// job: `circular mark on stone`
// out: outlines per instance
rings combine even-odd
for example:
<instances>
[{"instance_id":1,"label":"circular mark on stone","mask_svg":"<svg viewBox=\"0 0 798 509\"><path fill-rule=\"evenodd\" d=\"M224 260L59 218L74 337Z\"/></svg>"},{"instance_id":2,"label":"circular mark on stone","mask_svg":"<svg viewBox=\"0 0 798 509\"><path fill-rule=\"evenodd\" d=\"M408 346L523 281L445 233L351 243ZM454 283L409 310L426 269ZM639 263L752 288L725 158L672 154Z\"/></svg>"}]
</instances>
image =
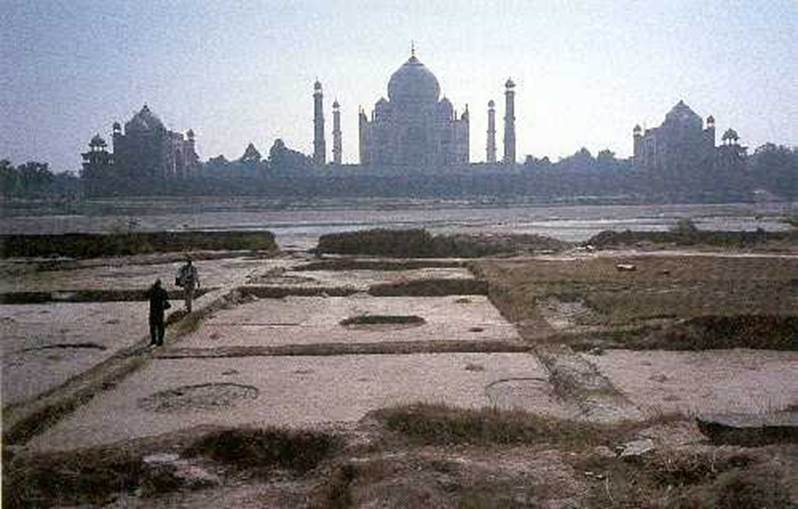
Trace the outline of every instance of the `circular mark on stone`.
<instances>
[{"instance_id":1,"label":"circular mark on stone","mask_svg":"<svg viewBox=\"0 0 798 509\"><path fill-rule=\"evenodd\" d=\"M421 317L416 315L361 315L344 319L339 323L343 326L354 329L373 330L386 330L401 329L420 326L424 324L425 320Z\"/></svg>"},{"instance_id":2,"label":"circular mark on stone","mask_svg":"<svg viewBox=\"0 0 798 509\"><path fill-rule=\"evenodd\" d=\"M556 396L552 393L546 379L539 377L520 377L518 378L508 378L496 380L486 385L484 391L491 404L509 408L516 407L528 409L530 402L549 402L554 409L558 404Z\"/></svg>"},{"instance_id":3,"label":"circular mark on stone","mask_svg":"<svg viewBox=\"0 0 798 509\"><path fill-rule=\"evenodd\" d=\"M472 327L468 329L470 333L471 332L483 332L484 330L484 328L480 327Z\"/></svg>"},{"instance_id":4,"label":"circular mark on stone","mask_svg":"<svg viewBox=\"0 0 798 509\"><path fill-rule=\"evenodd\" d=\"M231 375L235 375L239 373L237 370L233 369L229 369L229 370L224 371L223 370L222 375L226 376Z\"/></svg>"},{"instance_id":5,"label":"circular mark on stone","mask_svg":"<svg viewBox=\"0 0 798 509\"><path fill-rule=\"evenodd\" d=\"M208 383L196 385L185 386L157 392L139 400L138 405L143 409L158 413L184 413L198 411L220 410L231 407L241 401L256 399L259 395L259 390L253 386L230 383Z\"/></svg>"}]
</instances>

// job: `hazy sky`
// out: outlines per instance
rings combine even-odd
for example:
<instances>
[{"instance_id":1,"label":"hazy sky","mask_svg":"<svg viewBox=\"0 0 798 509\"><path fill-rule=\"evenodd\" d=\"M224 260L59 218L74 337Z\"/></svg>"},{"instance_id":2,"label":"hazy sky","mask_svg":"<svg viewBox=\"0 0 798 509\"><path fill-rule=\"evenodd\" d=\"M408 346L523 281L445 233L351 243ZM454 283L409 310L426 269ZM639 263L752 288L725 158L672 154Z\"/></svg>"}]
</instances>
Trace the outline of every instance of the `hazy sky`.
<instances>
[{"instance_id":1,"label":"hazy sky","mask_svg":"<svg viewBox=\"0 0 798 509\"><path fill-rule=\"evenodd\" d=\"M306 153L312 152L312 83L317 75L324 85L328 146L331 150L331 103L336 97L342 106L344 161L357 163L357 109L360 104L369 110L386 91L388 77L409 57L410 40L415 40L419 59L433 72L458 111L467 103L471 112L471 161L485 160L486 103L492 98L498 103L497 118L503 117L503 83L510 75L517 84L516 114L519 161L527 154L558 158L585 146L594 153L604 147L628 157L634 123L655 127L680 98L703 117L714 114L720 132L732 125L751 149L767 141L798 145L798 2L792 0L530 1L284 1L242 2L215 0L168 1L0 0L0 157L19 163L30 159L50 162L55 171L79 169L81 153L94 132L110 138L111 123L125 121L146 102L172 130L195 129L201 159L223 154L230 159L239 157L251 140L265 156L275 137Z\"/></svg>"}]
</instances>

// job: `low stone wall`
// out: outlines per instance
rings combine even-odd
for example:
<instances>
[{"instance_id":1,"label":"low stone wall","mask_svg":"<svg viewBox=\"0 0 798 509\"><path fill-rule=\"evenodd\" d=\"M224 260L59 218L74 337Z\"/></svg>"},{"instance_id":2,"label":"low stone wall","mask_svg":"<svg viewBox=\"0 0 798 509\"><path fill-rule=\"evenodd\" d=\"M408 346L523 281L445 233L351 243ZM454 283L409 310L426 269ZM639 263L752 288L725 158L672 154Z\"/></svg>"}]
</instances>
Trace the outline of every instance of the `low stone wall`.
<instances>
[{"instance_id":1,"label":"low stone wall","mask_svg":"<svg viewBox=\"0 0 798 509\"><path fill-rule=\"evenodd\" d=\"M559 250L569 247L568 243L543 236L524 234L433 235L423 229L392 230L386 229L374 229L362 231L335 233L321 236L316 249L318 253L385 256L401 258L472 258L495 255Z\"/></svg>"},{"instance_id":2,"label":"low stone wall","mask_svg":"<svg viewBox=\"0 0 798 509\"><path fill-rule=\"evenodd\" d=\"M590 238L585 244L601 248L623 246L629 246L642 243L667 244L683 246L702 245L721 247L747 247L765 244L769 242L798 242L798 232L794 231L782 232L767 232L763 230L749 231L688 231L646 232L626 230L622 232L606 230Z\"/></svg>"},{"instance_id":3,"label":"low stone wall","mask_svg":"<svg viewBox=\"0 0 798 509\"><path fill-rule=\"evenodd\" d=\"M274 250L278 248L272 233L267 231L247 232L219 231L217 232L147 232L108 234L75 233L58 235L0 235L0 257L36 257L59 256L75 258L90 258L104 256L117 256L161 252L200 250Z\"/></svg>"},{"instance_id":4,"label":"low stone wall","mask_svg":"<svg viewBox=\"0 0 798 509\"><path fill-rule=\"evenodd\" d=\"M7 305L32 304L38 304L54 302L113 302L148 301L146 290L133 290L129 289L117 290L89 289L79 289L77 290L42 291L0 293L0 304ZM179 300L183 298L183 290L169 290L168 295L170 300ZM198 298L216 288L201 288L195 290L194 298Z\"/></svg>"}]
</instances>

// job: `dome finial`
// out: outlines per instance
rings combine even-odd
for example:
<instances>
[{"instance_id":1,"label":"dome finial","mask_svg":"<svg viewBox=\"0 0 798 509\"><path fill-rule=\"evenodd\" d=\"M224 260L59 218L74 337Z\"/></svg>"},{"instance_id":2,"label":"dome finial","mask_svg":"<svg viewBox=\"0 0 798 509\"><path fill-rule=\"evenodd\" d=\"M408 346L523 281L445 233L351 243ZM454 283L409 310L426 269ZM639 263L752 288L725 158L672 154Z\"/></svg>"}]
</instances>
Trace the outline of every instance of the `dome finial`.
<instances>
[{"instance_id":1,"label":"dome finial","mask_svg":"<svg viewBox=\"0 0 798 509\"><path fill-rule=\"evenodd\" d=\"M414 57L415 57L415 47L414 40L411 40L411 58Z\"/></svg>"}]
</instances>

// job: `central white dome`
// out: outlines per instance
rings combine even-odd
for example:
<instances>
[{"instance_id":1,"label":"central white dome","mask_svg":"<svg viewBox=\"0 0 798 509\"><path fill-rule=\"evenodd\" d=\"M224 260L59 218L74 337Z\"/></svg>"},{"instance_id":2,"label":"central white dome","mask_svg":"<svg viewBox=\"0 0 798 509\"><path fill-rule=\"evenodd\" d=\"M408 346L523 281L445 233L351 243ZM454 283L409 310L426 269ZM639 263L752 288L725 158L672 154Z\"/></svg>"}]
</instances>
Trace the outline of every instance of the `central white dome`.
<instances>
[{"instance_id":1,"label":"central white dome","mask_svg":"<svg viewBox=\"0 0 798 509\"><path fill-rule=\"evenodd\" d=\"M388 86L388 93L389 99L400 103L405 102L437 102L440 92L440 87L437 79L415 56L411 56L411 58L392 74Z\"/></svg>"}]
</instances>

